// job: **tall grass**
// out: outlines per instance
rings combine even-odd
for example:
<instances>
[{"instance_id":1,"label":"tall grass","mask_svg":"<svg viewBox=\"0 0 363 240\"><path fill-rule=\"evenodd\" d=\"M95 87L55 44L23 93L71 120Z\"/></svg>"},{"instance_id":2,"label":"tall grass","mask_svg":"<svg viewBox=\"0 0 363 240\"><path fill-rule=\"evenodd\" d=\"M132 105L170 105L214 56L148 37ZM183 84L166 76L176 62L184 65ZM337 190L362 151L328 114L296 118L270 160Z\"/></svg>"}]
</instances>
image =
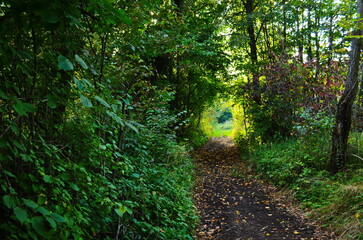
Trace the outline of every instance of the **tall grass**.
<instances>
[{"instance_id":1,"label":"tall grass","mask_svg":"<svg viewBox=\"0 0 363 240\"><path fill-rule=\"evenodd\" d=\"M324 227L335 233L337 239L363 239L363 168L362 153L363 139L361 133L354 133L350 139L349 166L346 171L333 176L328 171L331 145L330 144L330 135L313 135L303 138L293 138L277 143L268 143L253 147L248 161L255 169L261 177L267 179L274 184L282 188L288 188L309 214L313 218L319 220Z\"/></svg>"}]
</instances>

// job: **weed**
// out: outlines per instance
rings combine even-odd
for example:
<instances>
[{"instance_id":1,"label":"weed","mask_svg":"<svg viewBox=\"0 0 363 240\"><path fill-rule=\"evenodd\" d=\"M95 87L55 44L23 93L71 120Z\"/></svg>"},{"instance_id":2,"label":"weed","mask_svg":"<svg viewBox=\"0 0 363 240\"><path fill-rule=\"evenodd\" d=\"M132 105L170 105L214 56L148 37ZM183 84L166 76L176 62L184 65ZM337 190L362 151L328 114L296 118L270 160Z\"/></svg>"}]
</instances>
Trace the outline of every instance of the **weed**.
<instances>
[{"instance_id":1,"label":"weed","mask_svg":"<svg viewBox=\"0 0 363 240\"><path fill-rule=\"evenodd\" d=\"M287 140L276 143L267 143L259 146L255 145L248 145L250 150L249 162L255 168L257 173L263 178L267 179L274 184L282 188L289 188L292 192L295 198L299 200L304 208L310 212L310 216L321 221L322 225L326 227L337 234L338 239L363 239L363 168L359 168L360 165L355 161L350 161L350 167L347 171L332 177L327 170L330 151L329 136L320 134L321 135L310 135L303 138L291 138ZM362 141L360 134L354 134L350 140L351 155L353 151L358 157L361 152L360 148ZM237 141L243 149L248 141Z\"/></svg>"}]
</instances>

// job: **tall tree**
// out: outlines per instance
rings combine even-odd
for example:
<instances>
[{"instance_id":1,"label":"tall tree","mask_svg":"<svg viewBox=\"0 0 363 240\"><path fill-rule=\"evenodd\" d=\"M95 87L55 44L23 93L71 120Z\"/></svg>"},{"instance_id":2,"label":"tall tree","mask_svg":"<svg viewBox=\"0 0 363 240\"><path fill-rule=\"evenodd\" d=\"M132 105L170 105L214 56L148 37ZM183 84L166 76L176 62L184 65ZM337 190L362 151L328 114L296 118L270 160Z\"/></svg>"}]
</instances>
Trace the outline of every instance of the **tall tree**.
<instances>
[{"instance_id":1,"label":"tall tree","mask_svg":"<svg viewBox=\"0 0 363 240\"><path fill-rule=\"evenodd\" d=\"M357 94L358 88L358 77L360 58L360 54L362 47L362 39L358 36L362 35L362 31L359 26L361 22L357 20L356 24L356 28L353 32L350 55L350 59L348 73L343 94L340 99L338 103L336 114L335 118L336 118L332 136L331 172L336 173L344 169L347 162L347 153L348 139L351 127L352 109L353 103ZM363 0L357 0L357 4L359 19L363 18Z\"/></svg>"}]
</instances>

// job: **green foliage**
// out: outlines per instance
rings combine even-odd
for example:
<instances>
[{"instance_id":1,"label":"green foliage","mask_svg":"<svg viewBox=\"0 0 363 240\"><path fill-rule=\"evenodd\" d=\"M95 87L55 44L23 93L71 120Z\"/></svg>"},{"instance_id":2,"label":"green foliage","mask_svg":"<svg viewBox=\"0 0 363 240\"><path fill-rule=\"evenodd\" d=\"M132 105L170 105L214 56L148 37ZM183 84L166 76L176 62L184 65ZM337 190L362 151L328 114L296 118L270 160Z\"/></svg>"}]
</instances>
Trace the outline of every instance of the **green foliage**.
<instances>
[{"instance_id":1,"label":"green foliage","mask_svg":"<svg viewBox=\"0 0 363 240\"><path fill-rule=\"evenodd\" d=\"M285 141L277 143L267 143L257 147L252 148L251 155L249 160L261 177L267 179L274 184L280 187L290 189L292 193L311 214L315 219L319 219L324 226L329 228L337 234L342 239L359 239L363 236L361 234L363 219L360 217L363 210L363 189L361 185L362 177L362 169L358 168L352 168L348 171L335 176L330 175L326 169L329 161L330 146L326 143L329 135L321 135L313 134L307 135L303 138L291 138ZM356 142L352 147L356 148ZM354 139L350 140L353 144Z\"/></svg>"},{"instance_id":2,"label":"green foliage","mask_svg":"<svg viewBox=\"0 0 363 240\"><path fill-rule=\"evenodd\" d=\"M363 154L362 150L363 142L363 137L362 132L352 132L348 140L348 163L351 169L361 168L363 166L363 162L362 158Z\"/></svg>"},{"instance_id":3,"label":"green foliage","mask_svg":"<svg viewBox=\"0 0 363 240\"><path fill-rule=\"evenodd\" d=\"M305 168L310 169L313 171L324 171L328 169L330 145L326 143L329 138L329 134L323 134L319 135L312 135L302 138L292 138L289 140L283 141L280 143L267 143L260 146L255 145L256 151L253 151L252 160L256 165L257 169L258 169L265 173L267 177L279 184L292 184L302 175L307 174L304 170Z\"/></svg>"},{"instance_id":4,"label":"green foliage","mask_svg":"<svg viewBox=\"0 0 363 240\"><path fill-rule=\"evenodd\" d=\"M318 112L305 111L301 113L297 113L300 119L296 124L295 123L294 129L296 129L298 135L312 135L317 134L320 132L325 132L330 131L333 127L334 121L333 116L319 110Z\"/></svg>"},{"instance_id":5,"label":"green foliage","mask_svg":"<svg viewBox=\"0 0 363 240\"><path fill-rule=\"evenodd\" d=\"M5 1L1 6L2 35L0 65L0 147L1 172L0 183L2 198L0 229L5 239L192 239L196 218L190 194L193 183L193 167L186 148L180 144L176 134L197 126L198 114L219 89L216 73L224 70L223 53L213 34L213 25L193 25L194 20L204 22L186 10L184 21L176 16L175 8L170 2L154 1L138 1L134 2L101 0L85 2L77 1L66 2L62 1ZM169 62L159 69L159 60L165 56ZM210 34L201 33L202 27L210 30Z\"/></svg>"},{"instance_id":6,"label":"green foliage","mask_svg":"<svg viewBox=\"0 0 363 240\"><path fill-rule=\"evenodd\" d=\"M227 108L223 109L219 109L218 113L217 111L217 116L216 116L218 123L223 123L232 119L233 118L232 113L230 108Z\"/></svg>"},{"instance_id":7,"label":"green foliage","mask_svg":"<svg viewBox=\"0 0 363 240\"><path fill-rule=\"evenodd\" d=\"M170 1L152 0L120 1L98 0L85 1L5 0L0 4L0 45L0 184L2 199L0 229L6 239L191 239L196 219L190 196L192 185L193 168L184 143L196 146L202 144L207 138L200 128L205 124L203 114L218 96L224 96L227 88L232 86L236 101L242 107L233 114L238 121L236 138L242 149L249 153L260 143L293 135L304 135L306 139L283 143L277 152L271 151L265 146L253 154L258 169L279 184L305 190L297 191L297 196L312 207L326 205L328 192L336 192L334 183L324 192L318 192L323 180L310 181L309 175L323 176L327 161L326 137L314 134L320 131L328 132L331 122L332 104L339 92L343 71L339 63L331 60L345 55L344 41L336 46L321 46L321 41L333 43L347 30L331 25L334 20L342 21L350 10L349 3L344 1L341 9L334 8L330 0L319 1L318 6L308 0L306 10L294 2L242 1ZM223 108L213 117L217 134L230 134L232 126L230 108ZM241 73L245 74L228 87L224 83ZM298 60L287 54L299 52L300 56ZM305 55L310 56L306 64L301 58ZM310 53L314 42L316 46L314 54ZM304 20L302 16L309 16L309 21Z\"/></svg>"},{"instance_id":8,"label":"green foliage","mask_svg":"<svg viewBox=\"0 0 363 240\"><path fill-rule=\"evenodd\" d=\"M314 74L315 69L311 67L314 63L302 63L295 59L289 59L287 55L282 55L275 61L265 66L262 71L258 88L252 83L247 83L245 86L248 104L246 116L250 125L249 133L252 137L261 138L262 142L289 137L294 134L294 129L296 129L298 134L311 134L315 131L328 130L332 128L332 117L337 97L341 85L342 77L342 66L336 64L329 69L325 67L319 67L320 73L317 78ZM258 101L253 99L258 96ZM332 71L333 67L335 72Z\"/></svg>"},{"instance_id":9,"label":"green foliage","mask_svg":"<svg viewBox=\"0 0 363 240\"><path fill-rule=\"evenodd\" d=\"M352 19L354 3L345 0L336 5L333 0L307 1L302 5L295 1L281 1L247 0L245 1L234 1L228 11L226 20L229 24L225 32L228 36L227 40L233 64L231 68L236 80L232 82L231 90L234 96L235 102L244 107L245 123L240 122L248 128L248 133L251 137L263 142L286 138L292 135L295 123L300 121L300 113L310 111L313 115L319 111L329 117L333 114L335 103L345 76L344 56L347 52L347 42L341 41L349 30L344 19Z\"/></svg>"},{"instance_id":10,"label":"green foliage","mask_svg":"<svg viewBox=\"0 0 363 240\"><path fill-rule=\"evenodd\" d=\"M231 109L231 102L226 102L220 100L220 102L217 102L212 106L203 112L200 122L203 132L208 138L215 137L228 136L232 136L234 125L234 121Z\"/></svg>"},{"instance_id":11,"label":"green foliage","mask_svg":"<svg viewBox=\"0 0 363 240\"><path fill-rule=\"evenodd\" d=\"M229 136L230 137L232 135L233 127L234 124L233 121L227 121L223 123L221 123L216 125L212 136L215 137Z\"/></svg>"},{"instance_id":12,"label":"green foliage","mask_svg":"<svg viewBox=\"0 0 363 240\"><path fill-rule=\"evenodd\" d=\"M102 104L90 106L82 101L68 106L68 120L61 125L57 125L57 143L47 142L39 133L31 138L23 133L21 138L12 141L2 138L2 152L1 152L3 176L1 180L2 190L5 194L2 200L6 208L2 209L8 217L2 220L1 229L9 239L45 239L54 238L67 239L71 237L77 239L104 238L111 237L117 234L124 239L192 239L190 234L193 229L195 218L190 192L193 183L192 162L185 154L186 150L175 143L175 133L169 131L168 124L176 118L169 115L166 107L170 98L160 97L164 104L160 103L154 110L149 110L150 117L158 112L158 117L148 124L138 125L118 116L116 112L109 114L113 110L117 110L117 101L111 104L113 99L106 95L94 97ZM119 124L123 127L123 131L127 132L122 147L117 146L117 137L120 132ZM88 95L95 89L88 86ZM101 130L107 137L98 134ZM25 230L19 232L19 225ZM157 96L161 96L163 91L159 91ZM98 118L101 113L103 118ZM85 110L90 108L91 112Z\"/></svg>"}]
</instances>

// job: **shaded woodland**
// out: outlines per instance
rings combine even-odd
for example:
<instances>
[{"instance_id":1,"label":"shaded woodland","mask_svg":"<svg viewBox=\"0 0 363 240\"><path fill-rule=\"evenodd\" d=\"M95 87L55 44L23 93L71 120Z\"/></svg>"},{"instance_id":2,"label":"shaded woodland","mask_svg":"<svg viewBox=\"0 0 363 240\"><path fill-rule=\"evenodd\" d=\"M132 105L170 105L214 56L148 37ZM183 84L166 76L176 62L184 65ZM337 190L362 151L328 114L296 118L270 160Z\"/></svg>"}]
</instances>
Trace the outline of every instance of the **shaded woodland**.
<instances>
[{"instance_id":1,"label":"shaded woodland","mask_svg":"<svg viewBox=\"0 0 363 240\"><path fill-rule=\"evenodd\" d=\"M0 4L0 164L1 207L0 235L7 239L193 239L198 217L193 206L194 164L188 152L208 141L208 130L233 117L233 136L243 157L260 176L283 188L287 188L326 227L344 239L360 239L362 235L363 197L362 181L363 107L360 71L362 1L334 0L282 1L258 0L52 0L4 0ZM219 101L231 101L228 107L211 109Z\"/></svg>"}]
</instances>

